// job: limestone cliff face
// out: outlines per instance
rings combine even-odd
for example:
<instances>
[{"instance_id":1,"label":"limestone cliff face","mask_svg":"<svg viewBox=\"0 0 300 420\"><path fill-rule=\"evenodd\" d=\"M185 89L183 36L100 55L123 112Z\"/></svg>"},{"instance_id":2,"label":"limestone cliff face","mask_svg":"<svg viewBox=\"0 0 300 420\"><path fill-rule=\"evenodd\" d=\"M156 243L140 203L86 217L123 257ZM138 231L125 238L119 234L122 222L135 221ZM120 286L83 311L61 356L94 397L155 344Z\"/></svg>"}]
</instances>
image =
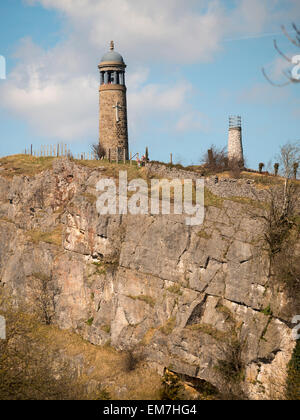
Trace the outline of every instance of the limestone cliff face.
<instances>
[{"instance_id":1,"label":"limestone cliff face","mask_svg":"<svg viewBox=\"0 0 300 420\"><path fill-rule=\"evenodd\" d=\"M72 329L95 345L103 345L110 341L113 346L121 349L142 347L148 361L161 370L167 366L176 372L207 381L219 388L221 379L216 366L219 360L223 360L228 349L224 343L234 330L238 334L245 377L242 386L249 398L270 398L273 392L272 385L289 359L295 343L292 338L290 321L293 315L288 312L288 303L282 290L273 288L268 284L269 264L261 242L262 226L247 215L245 204L226 198L206 208L205 223L200 227L187 227L183 216L99 216L96 209L96 184L103 175L101 169L89 169L66 160L56 160L52 169L30 178L25 176L6 177L3 170L0 175L0 280L17 302L32 304L34 278L44 275L56 292L54 297L55 313L54 321L63 329ZM272 307L273 317L266 309Z\"/></svg>"}]
</instances>

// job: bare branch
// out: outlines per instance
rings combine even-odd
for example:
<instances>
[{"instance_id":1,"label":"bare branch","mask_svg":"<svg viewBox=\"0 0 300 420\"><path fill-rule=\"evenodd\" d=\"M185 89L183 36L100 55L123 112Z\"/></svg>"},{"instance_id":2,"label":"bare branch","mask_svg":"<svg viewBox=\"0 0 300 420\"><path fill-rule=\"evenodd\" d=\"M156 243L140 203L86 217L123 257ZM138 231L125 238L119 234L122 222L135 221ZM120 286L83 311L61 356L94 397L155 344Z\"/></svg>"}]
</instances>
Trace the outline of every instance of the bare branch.
<instances>
[{"instance_id":1,"label":"bare branch","mask_svg":"<svg viewBox=\"0 0 300 420\"><path fill-rule=\"evenodd\" d=\"M276 40L272 41L274 42L274 46L278 53L287 61L291 63L292 63L292 59L291 59L282 52L278 46L277 42Z\"/></svg>"},{"instance_id":2,"label":"bare branch","mask_svg":"<svg viewBox=\"0 0 300 420\"><path fill-rule=\"evenodd\" d=\"M289 85L292 84L300 83L300 80L297 79L293 77L292 76L291 72L282 71L284 77L289 80L288 81L284 83L277 83L273 82L269 76L266 73L265 69L262 69L263 74L266 79L272 86L279 87L284 87ZM281 28L284 34L291 43L297 47L300 47L300 31L294 22L292 25L296 33L295 38L291 37L284 26L282 24ZM289 57L280 49L276 40L273 41L274 44L274 48L282 58L286 61L291 64L293 64L293 59Z\"/></svg>"},{"instance_id":3,"label":"bare branch","mask_svg":"<svg viewBox=\"0 0 300 420\"><path fill-rule=\"evenodd\" d=\"M281 27L284 34L290 42L294 45L298 47L300 46L300 43L296 40L290 36L286 30L284 25L281 26L283 27ZM295 29L298 34L298 30L295 24L296 29ZM294 23L293 26L294 28Z\"/></svg>"},{"instance_id":4,"label":"bare branch","mask_svg":"<svg viewBox=\"0 0 300 420\"><path fill-rule=\"evenodd\" d=\"M300 83L300 79L298 80L292 77L291 73L289 72L288 74L286 71L282 71L282 73L289 81L289 83L287 84L294 83Z\"/></svg>"},{"instance_id":5,"label":"bare branch","mask_svg":"<svg viewBox=\"0 0 300 420\"><path fill-rule=\"evenodd\" d=\"M298 35L300 36L300 28L299 30L295 23L292 23L293 28Z\"/></svg>"},{"instance_id":6,"label":"bare branch","mask_svg":"<svg viewBox=\"0 0 300 420\"><path fill-rule=\"evenodd\" d=\"M270 84L276 87L284 87L292 83L291 81L283 83L277 83L273 82L270 78L266 73L265 69L263 68L262 67L262 72L264 76Z\"/></svg>"}]
</instances>

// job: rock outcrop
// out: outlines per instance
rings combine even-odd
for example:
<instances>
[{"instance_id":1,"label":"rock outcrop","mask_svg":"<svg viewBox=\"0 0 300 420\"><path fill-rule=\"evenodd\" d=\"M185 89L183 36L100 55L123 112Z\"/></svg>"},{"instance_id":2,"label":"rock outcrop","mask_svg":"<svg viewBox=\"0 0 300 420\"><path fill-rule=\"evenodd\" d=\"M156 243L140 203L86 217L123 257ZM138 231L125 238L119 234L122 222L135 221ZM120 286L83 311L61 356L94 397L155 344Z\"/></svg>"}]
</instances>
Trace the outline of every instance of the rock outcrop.
<instances>
[{"instance_id":1,"label":"rock outcrop","mask_svg":"<svg viewBox=\"0 0 300 420\"><path fill-rule=\"evenodd\" d=\"M96 209L96 183L104 176L101 169L86 168L68 160L59 159L54 161L53 168L33 177L23 176L6 177L3 170L0 174L0 265L2 285L9 290L16 303L34 306L37 280L47 279L54 310L53 320L61 329L72 329L95 345L103 345L109 342L118 349L142 348L146 359L161 372L167 367L175 372L206 381L218 388L222 387L222 374L217 367L220 361L224 361L233 345L237 346L244 375L241 382L241 389L250 399L271 398L275 390L273 377L284 379L284 371L295 344L291 332L291 319L295 314L289 313L288 302L283 290L273 288L269 283L269 258L262 245L262 225L247 213L248 202L224 197L218 203L207 204L204 225L196 227L186 226L184 216L99 216ZM247 190L247 182L241 188ZM272 308L271 314L266 308Z\"/></svg>"}]
</instances>

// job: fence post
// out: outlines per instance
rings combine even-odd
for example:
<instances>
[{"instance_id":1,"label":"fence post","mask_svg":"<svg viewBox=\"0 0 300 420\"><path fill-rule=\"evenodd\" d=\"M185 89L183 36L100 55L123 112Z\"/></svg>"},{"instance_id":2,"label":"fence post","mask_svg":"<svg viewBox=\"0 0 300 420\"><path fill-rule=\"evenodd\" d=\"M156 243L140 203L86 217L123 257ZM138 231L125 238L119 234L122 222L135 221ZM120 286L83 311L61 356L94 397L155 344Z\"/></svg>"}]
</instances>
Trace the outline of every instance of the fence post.
<instances>
[{"instance_id":1,"label":"fence post","mask_svg":"<svg viewBox=\"0 0 300 420\"><path fill-rule=\"evenodd\" d=\"M213 149L209 149L208 152L208 154L209 164L212 165L214 164L214 160Z\"/></svg>"},{"instance_id":2,"label":"fence post","mask_svg":"<svg viewBox=\"0 0 300 420\"><path fill-rule=\"evenodd\" d=\"M123 163L126 164L126 149L123 149Z\"/></svg>"},{"instance_id":3,"label":"fence post","mask_svg":"<svg viewBox=\"0 0 300 420\"><path fill-rule=\"evenodd\" d=\"M119 150L117 146L116 148L116 162L118 165L119 161Z\"/></svg>"},{"instance_id":4,"label":"fence post","mask_svg":"<svg viewBox=\"0 0 300 420\"><path fill-rule=\"evenodd\" d=\"M170 157L170 163L172 166L173 162L173 155L171 152Z\"/></svg>"}]
</instances>

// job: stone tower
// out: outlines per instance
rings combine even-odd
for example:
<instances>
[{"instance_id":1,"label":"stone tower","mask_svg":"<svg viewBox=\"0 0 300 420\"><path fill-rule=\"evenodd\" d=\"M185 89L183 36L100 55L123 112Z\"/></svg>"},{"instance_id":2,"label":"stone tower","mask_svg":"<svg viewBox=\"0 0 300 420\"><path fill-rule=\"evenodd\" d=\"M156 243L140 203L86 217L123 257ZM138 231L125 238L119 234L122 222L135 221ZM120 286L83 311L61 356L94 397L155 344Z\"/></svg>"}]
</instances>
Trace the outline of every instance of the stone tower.
<instances>
[{"instance_id":1,"label":"stone tower","mask_svg":"<svg viewBox=\"0 0 300 420\"><path fill-rule=\"evenodd\" d=\"M230 116L229 119L229 126L228 149L228 157L229 161L234 162L233 161L237 162L241 165L244 165L244 160L242 140L242 125L240 116Z\"/></svg>"},{"instance_id":2,"label":"stone tower","mask_svg":"<svg viewBox=\"0 0 300 420\"><path fill-rule=\"evenodd\" d=\"M111 40L110 51L104 55L98 67L100 72L100 84L99 93L100 105L99 128L99 137L100 143L106 151L107 158L110 152L111 160L122 160L125 152L126 160L129 160L127 114L127 107L125 77L125 70L126 66L121 55L114 50L114 42Z\"/></svg>"}]
</instances>

